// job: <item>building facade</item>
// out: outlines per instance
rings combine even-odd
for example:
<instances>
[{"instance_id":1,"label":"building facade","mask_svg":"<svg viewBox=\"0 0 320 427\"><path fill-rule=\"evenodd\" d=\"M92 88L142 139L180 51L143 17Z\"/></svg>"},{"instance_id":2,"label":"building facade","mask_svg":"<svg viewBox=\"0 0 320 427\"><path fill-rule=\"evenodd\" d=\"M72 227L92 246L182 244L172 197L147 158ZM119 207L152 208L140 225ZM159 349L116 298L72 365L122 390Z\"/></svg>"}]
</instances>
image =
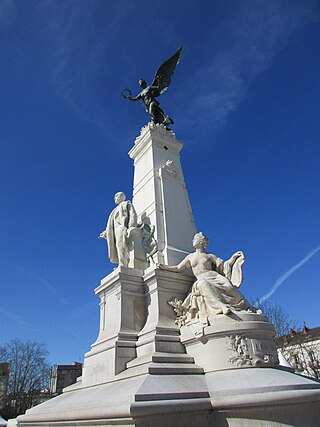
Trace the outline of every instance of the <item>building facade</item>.
<instances>
[{"instance_id":1,"label":"building facade","mask_svg":"<svg viewBox=\"0 0 320 427\"><path fill-rule=\"evenodd\" d=\"M70 365L55 365L51 368L50 389L50 393L56 395L61 394L64 388L76 382L78 377L82 375L82 364L78 362L74 362Z\"/></svg>"},{"instance_id":2,"label":"building facade","mask_svg":"<svg viewBox=\"0 0 320 427\"><path fill-rule=\"evenodd\" d=\"M320 327L312 328L310 329L304 324L303 330L297 332L291 329L289 335L283 336L276 339L277 348L294 368L300 373L315 378L320 379Z\"/></svg>"}]
</instances>

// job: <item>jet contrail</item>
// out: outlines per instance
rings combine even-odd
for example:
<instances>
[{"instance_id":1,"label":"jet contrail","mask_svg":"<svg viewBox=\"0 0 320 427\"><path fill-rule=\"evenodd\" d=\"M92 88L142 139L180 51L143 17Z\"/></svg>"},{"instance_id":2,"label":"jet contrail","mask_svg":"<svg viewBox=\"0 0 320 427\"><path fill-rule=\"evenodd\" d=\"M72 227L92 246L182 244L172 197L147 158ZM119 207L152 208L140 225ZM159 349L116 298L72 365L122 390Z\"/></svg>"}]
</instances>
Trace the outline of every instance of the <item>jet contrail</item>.
<instances>
[{"instance_id":1,"label":"jet contrail","mask_svg":"<svg viewBox=\"0 0 320 427\"><path fill-rule=\"evenodd\" d=\"M64 305L67 303L64 297L60 295L60 292L52 285L45 279L38 274L22 266L13 265L12 267L16 269L17 270L21 271L36 279L37 279L38 283L42 284L54 294L60 302L60 304Z\"/></svg>"},{"instance_id":2,"label":"jet contrail","mask_svg":"<svg viewBox=\"0 0 320 427\"><path fill-rule=\"evenodd\" d=\"M257 300L260 303L266 302L265 301L270 298L283 282L289 277L297 270L301 267L308 261L320 250L320 246L318 246L318 247L314 249L304 258L275 281L274 285L272 287L267 294Z\"/></svg>"}]
</instances>

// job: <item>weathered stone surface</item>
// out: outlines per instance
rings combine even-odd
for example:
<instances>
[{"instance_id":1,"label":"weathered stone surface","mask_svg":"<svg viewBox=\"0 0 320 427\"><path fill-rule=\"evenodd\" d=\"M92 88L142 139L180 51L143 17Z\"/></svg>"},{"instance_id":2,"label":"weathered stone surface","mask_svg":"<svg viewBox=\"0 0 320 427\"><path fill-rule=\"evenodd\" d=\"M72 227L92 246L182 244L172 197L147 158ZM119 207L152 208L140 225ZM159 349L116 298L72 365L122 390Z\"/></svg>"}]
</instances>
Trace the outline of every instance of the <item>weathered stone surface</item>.
<instances>
[{"instance_id":1,"label":"weathered stone surface","mask_svg":"<svg viewBox=\"0 0 320 427\"><path fill-rule=\"evenodd\" d=\"M134 161L135 170L134 175L133 204L139 217L147 216L155 227L155 238L158 243L158 251L154 258L156 263L175 264L181 261L192 249L192 239L196 231L192 212L181 166L179 153L184 145L176 139L174 133L161 126L150 123L141 130L141 135L135 139L134 147L130 150L129 155Z\"/></svg>"}]
</instances>

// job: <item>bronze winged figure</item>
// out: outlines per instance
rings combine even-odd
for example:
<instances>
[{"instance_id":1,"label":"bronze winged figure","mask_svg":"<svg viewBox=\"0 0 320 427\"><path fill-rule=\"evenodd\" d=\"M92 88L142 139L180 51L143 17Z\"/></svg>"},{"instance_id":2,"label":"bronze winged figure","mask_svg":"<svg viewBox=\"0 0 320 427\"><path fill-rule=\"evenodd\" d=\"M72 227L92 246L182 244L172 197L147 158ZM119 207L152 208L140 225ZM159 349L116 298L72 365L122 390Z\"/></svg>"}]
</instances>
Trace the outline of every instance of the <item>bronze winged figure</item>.
<instances>
[{"instance_id":1,"label":"bronze winged figure","mask_svg":"<svg viewBox=\"0 0 320 427\"><path fill-rule=\"evenodd\" d=\"M124 98L134 102L141 100L143 105L150 117L151 121L157 124L162 124L167 128L170 124L174 124L173 120L168 116L164 112L161 108L159 102L156 98L167 90L171 82L171 77L174 73L175 69L181 58L182 52L182 47L179 48L176 53L163 63L158 69L156 73L152 84L149 87L144 79L140 79L138 83L143 90L135 97L132 97L132 93L130 89L126 89L120 93ZM125 94L126 91L129 95Z\"/></svg>"}]
</instances>

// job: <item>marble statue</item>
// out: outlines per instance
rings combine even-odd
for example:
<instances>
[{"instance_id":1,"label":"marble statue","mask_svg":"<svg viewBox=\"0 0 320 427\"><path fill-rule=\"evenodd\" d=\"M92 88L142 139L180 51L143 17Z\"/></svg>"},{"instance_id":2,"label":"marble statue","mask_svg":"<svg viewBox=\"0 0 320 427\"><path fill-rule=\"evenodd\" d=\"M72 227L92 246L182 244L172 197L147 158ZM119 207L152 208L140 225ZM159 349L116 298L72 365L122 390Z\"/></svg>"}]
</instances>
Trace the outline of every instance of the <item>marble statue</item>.
<instances>
[{"instance_id":1,"label":"marble statue","mask_svg":"<svg viewBox=\"0 0 320 427\"><path fill-rule=\"evenodd\" d=\"M154 262L153 255L155 255L158 250L158 243L156 239L154 237L155 230L155 226L149 224L143 223L141 228L142 244L146 254L146 258L149 263L150 259Z\"/></svg>"},{"instance_id":2,"label":"marble statue","mask_svg":"<svg viewBox=\"0 0 320 427\"><path fill-rule=\"evenodd\" d=\"M127 100L135 102L141 100L144 107L149 115L152 122L156 124L161 124L166 127L174 123L172 119L164 113L160 106L159 102L156 98L165 92L168 88L171 82L171 77L174 73L175 69L181 58L182 52L182 47L180 47L177 52L173 55L160 66L157 71L152 84L149 87L144 79L140 79L138 83L142 89L140 93L136 97L132 97L132 93L130 89L126 89L120 93ZM125 94L126 91L129 95Z\"/></svg>"},{"instance_id":3,"label":"marble statue","mask_svg":"<svg viewBox=\"0 0 320 427\"><path fill-rule=\"evenodd\" d=\"M108 219L106 229L98 237L107 240L108 248L108 255L111 262L123 266L127 267L129 263L130 235L132 230L137 226L137 216L134 208L130 201L126 199L124 192L117 192L114 197L114 200L117 205L110 214Z\"/></svg>"},{"instance_id":4,"label":"marble statue","mask_svg":"<svg viewBox=\"0 0 320 427\"><path fill-rule=\"evenodd\" d=\"M208 244L208 238L200 232L195 235L193 241L193 246L196 252L189 254L178 266L167 266L159 265L159 268L177 272L182 271L187 268L191 269L197 280L193 285L190 293L182 303L180 301L170 302L179 316L179 324L184 324L193 319L203 324L208 324L208 320L209 316L222 314L227 315L235 311L240 311L245 310L256 313L256 309L250 305L246 299L238 289L242 280L242 265L245 259L244 254L240 251L236 252L228 261L224 261L213 254L206 253L206 248Z\"/></svg>"}]
</instances>

